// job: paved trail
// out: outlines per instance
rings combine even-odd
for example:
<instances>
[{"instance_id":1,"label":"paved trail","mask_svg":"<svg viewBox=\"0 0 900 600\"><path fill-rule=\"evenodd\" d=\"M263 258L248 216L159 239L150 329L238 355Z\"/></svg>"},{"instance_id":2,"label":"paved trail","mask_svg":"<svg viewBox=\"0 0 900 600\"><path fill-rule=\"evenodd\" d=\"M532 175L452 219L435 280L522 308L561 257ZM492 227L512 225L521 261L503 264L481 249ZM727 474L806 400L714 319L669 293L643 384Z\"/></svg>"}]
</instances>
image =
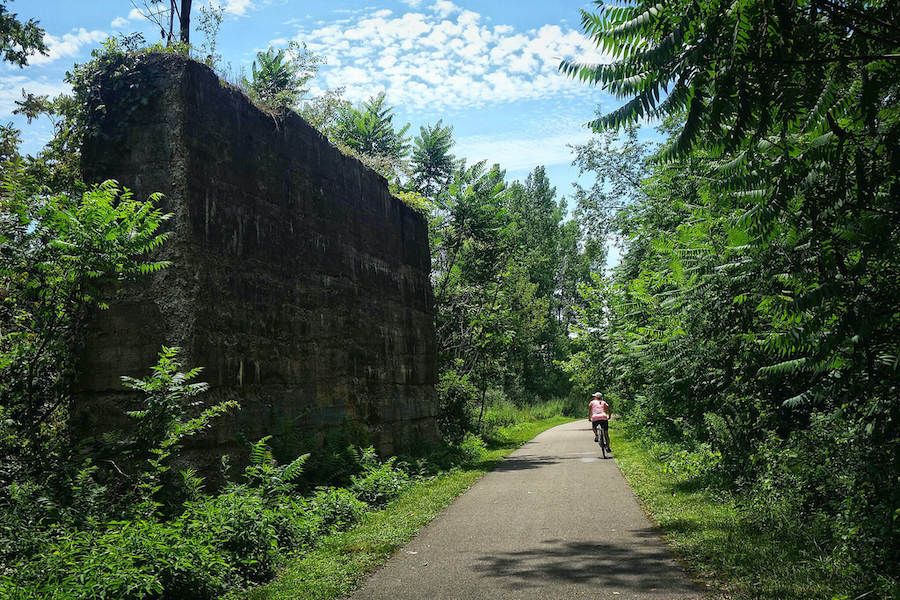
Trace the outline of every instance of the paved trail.
<instances>
[{"instance_id":1,"label":"paved trail","mask_svg":"<svg viewBox=\"0 0 900 600\"><path fill-rule=\"evenodd\" d=\"M643 513L613 460L601 460L586 420L567 424L548 430L520 448L451 505L358 590L351 600L545 600L589 598L593 599L690 600L704 598L702 593L686 576Z\"/></svg>"}]
</instances>

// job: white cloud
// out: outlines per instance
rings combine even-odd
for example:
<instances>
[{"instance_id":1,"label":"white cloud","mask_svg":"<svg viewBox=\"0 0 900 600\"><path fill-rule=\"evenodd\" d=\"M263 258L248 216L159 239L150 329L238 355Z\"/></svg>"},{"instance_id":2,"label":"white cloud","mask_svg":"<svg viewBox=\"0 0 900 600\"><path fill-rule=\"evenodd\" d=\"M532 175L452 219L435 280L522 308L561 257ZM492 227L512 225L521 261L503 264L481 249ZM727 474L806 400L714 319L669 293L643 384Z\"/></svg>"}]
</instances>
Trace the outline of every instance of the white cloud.
<instances>
[{"instance_id":1,"label":"white cloud","mask_svg":"<svg viewBox=\"0 0 900 600\"><path fill-rule=\"evenodd\" d=\"M122 29L128 26L130 22L128 18L122 17L118 17L111 22L111 27L118 29Z\"/></svg>"},{"instance_id":2,"label":"white cloud","mask_svg":"<svg viewBox=\"0 0 900 600\"><path fill-rule=\"evenodd\" d=\"M86 44L94 44L104 40L108 37L106 32L97 30L91 31L82 28L58 37L48 34L44 34L44 42L48 48L48 55L37 54L29 59L29 65L44 65L62 58L74 57L78 55L80 47Z\"/></svg>"},{"instance_id":3,"label":"white cloud","mask_svg":"<svg viewBox=\"0 0 900 600\"><path fill-rule=\"evenodd\" d=\"M572 151L569 145L585 143L591 134L583 128L557 127L555 134L548 135L536 130L533 136L498 138L494 136L469 136L458 139L454 149L454 154L466 158L469 164L485 159L494 160L498 157L502 157L501 167L513 171L531 169L537 164L547 165L568 164L572 161Z\"/></svg>"},{"instance_id":4,"label":"white cloud","mask_svg":"<svg viewBox=\"0 0 900 600\"><path fill-rule=\"evenodd\" d=\"M372 8L342 23L331 22L298 33L296 40L306 42L313 51L324 56L328 65L322 69L322 79L328 88L343 86L350 101L363 100L379 90L386 90L391 103L404 105L410 108L454 108L565 96L593 94L595 90L558 72L559 60L564 57L585 62L599 62L608 60L589 39L577 31L549 24L523 33L508 25L489 25L480 13L462 9L448 0L438 0L423 12L408 11L402 14Z\"/></svg>"},{"instance_id":5,"label":"white cloud","mask_svg":"<svg viewBox=\"0 0 900 600\"><path fill-rule=\"evenodd\" d=\"M453 3L447 0L438 0L431 7L432 10L442 17L445 18L461 9Z\"/></svg>"},{"instance_id":6,"label":"white cloud","mask_svg":"<svg viewBox=\"0 0 900 600\"><path fill-rule=\"evenodd\" d=\"M44 80L33 79L23 75L13 75L0 78L0 115L3 115L4 120L8 118L16 107L15 102L22 99L22 90L38 95L46 95L52 98L63 93L70 93L71 89L68 84L61 82L52 82Z\"/></svg>"},{"instance_id":7,"label":"white cloud","mask_svg":"<svg viewBox=\"0 0 900 600\"><path fill-rule=\"evenodd\" d=\"M403 3L409 6L414 9L419 7L421 5L423 0L401 0Z\"/></svg>"},{"instance_id":8,"label":"white cloud","mask_svg":"<svg viewBox=\"0 0 900 600\"><path fill-rule=\"evenodd\" d=\"M224 0L223 8L226 13L236 16L245 16L248 10L254 7L252 0Z\"/></svg>"}]
</instances>

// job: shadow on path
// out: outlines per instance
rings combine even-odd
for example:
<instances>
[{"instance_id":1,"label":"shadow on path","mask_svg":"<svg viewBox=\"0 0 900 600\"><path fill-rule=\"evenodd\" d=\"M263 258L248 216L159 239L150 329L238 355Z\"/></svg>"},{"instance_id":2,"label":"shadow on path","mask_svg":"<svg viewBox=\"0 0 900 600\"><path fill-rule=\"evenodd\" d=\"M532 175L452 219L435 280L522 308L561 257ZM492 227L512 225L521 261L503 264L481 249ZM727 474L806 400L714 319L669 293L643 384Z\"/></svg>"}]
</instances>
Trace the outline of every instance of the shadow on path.
<instances>
[{"instance_id":1,"label":"shadow on path","mask_svg":"<svg viewBox=\"0 0 900 600\"><path fill-rule=\"evenodd\" d=\"M602 588L623 588L651 595L655 592L668 597L680 593L687 595L696 594L697 589L686 577L673 578L673 558L671 552L661 544L637 548L602 542L577 542L549 539L530 549L478 557L475 568L482 577L491 578L491 586L503 586L513 590L518 590L545 585L550 580L561 584L584 583ZM659 537L659 533L653 528L632 531L634 535L642 538Z\"/></svg>"},{"instance_id":2,"label":"shadow on path","mask_svg":"<svg viewBox=\"0 0 900 600\"><path fill-rule=\"evenodd\" d=\"M508 457L497 465L494 471L496 472L517 471L540 468L546 466L554 465L559 463L558 457L546 456L534 456L524 455L522 456Z\"/></svg>"}]
</instances>

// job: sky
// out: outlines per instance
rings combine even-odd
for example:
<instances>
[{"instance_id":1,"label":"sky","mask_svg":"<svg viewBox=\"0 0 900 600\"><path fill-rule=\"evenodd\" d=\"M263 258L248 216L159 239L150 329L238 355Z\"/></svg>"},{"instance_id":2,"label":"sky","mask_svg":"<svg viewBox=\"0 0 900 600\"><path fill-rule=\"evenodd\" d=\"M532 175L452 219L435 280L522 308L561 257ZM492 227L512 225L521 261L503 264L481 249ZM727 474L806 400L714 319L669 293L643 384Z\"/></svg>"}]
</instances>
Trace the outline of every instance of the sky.
<instances>
[{"instance_id":1,"label":"sky","mask_svg":"<svg viewBox=\"0 0 900 600\"><path fill-rule=\"evenodd\" d=\"M581 32L579 8L590 10L594 3L574 0L481 0L373 0L324 2L309 0L220 0L226 17L218 36L218 50L232 75L248 70L257 52L271 46L279 49L292 41L303 42L327 61L313 83L313 93L344 86L347 98L357 103L384 90L395 109L394 123L411 123L410 134L417 134L420 126L441 121L454 127L455 155L473 162L485 159L506 169L508 180L523 180L535 166L544 165L560 196L571 196L573 182L578 178L570 145L584 143L591 135L583 124L592 119L598 106L607 112L621 103L600 90L565 77L556 70L561 58L593 62L607 60ZM142 32L148 41L158 41L159 33L137 10L145 0L92 0L85 2L50 0L14 0L6 7L21 19L36 18L45 30L49 56L33 56L29 67L0 66L0 122L12 122L23 129L24 152L35 153L51 134L48 122L25 125L23 120L10 114L23 89L33 93L54 95L68 90L62 77L76 63L85 61L106 36ZM195 22L204 1L195 0L192 13ZM203 35L193 30L192 42L203 44Z\"/></svg>"}]
</instances>

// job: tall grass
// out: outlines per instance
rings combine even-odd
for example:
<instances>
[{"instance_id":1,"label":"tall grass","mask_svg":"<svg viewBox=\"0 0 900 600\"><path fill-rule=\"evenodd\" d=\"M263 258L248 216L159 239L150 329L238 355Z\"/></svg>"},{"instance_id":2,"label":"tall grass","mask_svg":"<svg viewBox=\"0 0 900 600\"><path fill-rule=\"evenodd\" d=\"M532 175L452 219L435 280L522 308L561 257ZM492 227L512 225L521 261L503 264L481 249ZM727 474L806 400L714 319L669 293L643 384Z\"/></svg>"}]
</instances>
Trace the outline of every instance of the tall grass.
<instances>
[{"instance_id":1,"label":"tall grass","mask_svg":"<svg viewBox=\"0 0 900 600\"><path fill-rule=\"evenodd\" d=\"M577 417L586 413L586 402L573 398L562 399L558 398L534 404L519 405L499 395L492 395L489 403L486 407L481 427L483 437L488 439L496 435L501 428L507 428L526 423L541 421L559 416L570 417Z\"/></svg>"}]
</instances>

